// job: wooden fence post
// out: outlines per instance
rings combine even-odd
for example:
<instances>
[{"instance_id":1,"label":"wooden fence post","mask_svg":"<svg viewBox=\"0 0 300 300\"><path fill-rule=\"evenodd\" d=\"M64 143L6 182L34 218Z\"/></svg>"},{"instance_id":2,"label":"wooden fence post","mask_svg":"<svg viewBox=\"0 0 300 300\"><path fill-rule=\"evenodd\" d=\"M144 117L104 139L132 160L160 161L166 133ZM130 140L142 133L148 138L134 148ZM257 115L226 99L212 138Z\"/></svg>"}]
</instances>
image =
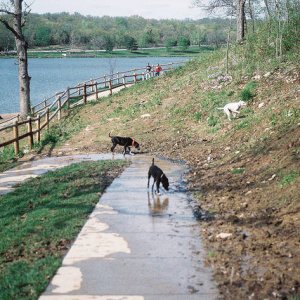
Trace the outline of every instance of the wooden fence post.
<instances>
[{"instance_id":1,"label":"wooden fence post","mask_svg":"<svg viewBox=\"0 0 300 300\"><path fill-rule=\"evenodd\" d=\"M46 122L48 132L49 130L49 121L50 117L49 119L50 115L49 117L50 113L49 107L48 106L46 113Z\"/></svg>"},{"instance_id":2,"label":"wooden fence post","mask_svg":"<svg viewBox=\"0 0 300 300\"><path fill-rule=\"evenodd\" d=\"M18 126L18 122L17 119L14 123L14 125L13 129L15 142L14 143L14 150L16 155L18 155L19 151L19 137Z\"/></svg>"},{"instance_id":3,"label":"wooden fence post","mask_svg":"<svg viewBox=\"0 0 300 300\"><path fill-rule=\"evenodd\" d=\"M104 76L104 87L106 88L107 87L106 76L105 74Z\"/></svg>"},{"instance_id":4,"label":"wooden fence post","mask_svg":"<svg viewBox=\"0 0 300 300\"><path fill-rule=\"evenodd\" d=\"M84 104L88 103L87 102L87 88L86 84L84 84L84 88L83 99Z\"/></svg>"},{"instance_id":5,"label":"wooden fence post","mask_svg":"<svg viewBox=\"0 0 300 300\"><path fill-rule=\"evenodd\" d=\"M66 100L67 105L67 109L70 109L70 89L68 86L67 91L67 102Z\"/></svg>"},{"instance_id":6,"label":"wooden fence post","mask_svg":"<svg viewBox=\"0 0 300 300\"><path fill-rule=\"evenodd\" d=\"M61 96L59 96L57 101L58 115L58 120L62 119L61 118Z\"/></svg>"},{"instance_id":7,"label":"wooden fence post","mask_svg":"<svg viewBox=\"0 0 300 300\"><path fill-rule=\"evenodd\" d=\"M98 82L96 82L96 99L100 98L99 97L99 93Z\"/></svg>"},{"instance_id":8,"label":"wooden fence post","mask_svg":"<svg viewBox=\"0 0 300 300\"><path fill-rule=\"evenodd\" d=\"M93 94L95 91L94 81L92 78L90 81L91 85L92 83L91 90Z\"/></svg>"},{"instance_id":9,"label":"wooden fence post","mask_svg":"<svg viewBox=\"0 0 300 300\"><path fill-rule=\"evenodd\" d=\"M112 81L110 78L109 83L110 96L111 94L112 96Z\"/></svg>"},{"instance_id":10,"label":"wooden fence post","mask_svg":"<svg viewBox=\"0 0 300 300\"><path fill-rule=\"evenodd\" d=\"M30 116L28 116L27 119L28 123L27 124L27 130L29 134L29 144L31 150L33 147L33 140L32 125L32 120Z\"/></svg>"},{"instance_id":11,"label":"wooden fence post","mask_svg":"<svg viewBox=\"0 0 300 300\"><path fill-rule=\"evenodd\" d=\"M138 82L137 81L137 77L136 73L133 74L134 78L134 83Z\"/></svg>"},{"instance_id":12,"label":"wooden fence post","mask_svg":"<svg viewBox=\"0 0 300 300\"><path fill-rule=\"evenodd\" d=\"M97 88L97 81L95 81L93 87L94 91L93 89L94 93L95 95L96 93L96 100L97 98L97 91L98 93Z\"/></svg>"},{"instance_id":13,"label":"wooden fence post","mask_svg":"<svg viewBox=\"0 0 300 300\"><path fill-rule=\"evenodd\" d=\"M117 74L117 84L120 84L120 75L118 71Z\"/></svg>"},{"instance_id":14,"label":"wooden fence post","mask_svg":"<svg viewBox=\"0 0 300 300\"><path fill-rule=\"evenodd\" d=\"M29 134L29 146L31 150L33 146L33 141L32 126L32 120L30 116L28 116L27 119L28 123L27 124L27 131Z\"/></svg>"},{"instance_id":15,"label":"wooden fence post","mask_svg":"<svg viewBox=\"0 0 300 300\"><path fill-rule=\"evenodd\" d=\"M145 79L145 75L143 71L142 73L142 81L146 80Z\"/></svg>"},{"instance_id":16,"label":"wooden fence post","mask_svg":"<svg viewBox=\"0 0 300 300\"><path fill-rule=\"evenodd\" d=\"M37 127L37 141L39 144L40 140L40 114L38 114L37 117L36 125Z\"/></svg>"},{"instance_id":17,"label":"wooden fence post","mask_svg":"<svg viewBox=\"0 0 300 300\"><path fill-rule=\"evenodd\" d=\"M126 87L126 81L125 74L124 74L122 79L124 87Z\"/></svg>"}]
</instances>

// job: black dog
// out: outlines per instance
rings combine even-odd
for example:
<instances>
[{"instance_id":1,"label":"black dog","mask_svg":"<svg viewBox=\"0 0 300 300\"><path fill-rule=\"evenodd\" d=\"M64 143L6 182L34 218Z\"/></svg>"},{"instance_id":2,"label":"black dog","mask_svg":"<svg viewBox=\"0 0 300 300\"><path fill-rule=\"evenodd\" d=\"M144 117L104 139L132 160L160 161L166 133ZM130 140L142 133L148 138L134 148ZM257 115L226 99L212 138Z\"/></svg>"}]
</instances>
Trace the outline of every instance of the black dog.
<instances>
[{"instance_id":1,"label":"black dog","mask_svg":"<svg viewBox=\"0 0 300 300\"><path fill-rule=\"evenodd\" d=\"M149 183L151 175L154 179L153 185L152 186L152 191L155 183L156 183L157 194L158 193L159 195L159 187L161 182L164 188L164 189L168 191L169 189L169 183L168 179L161 169L155 165L154 164L154 159L153 157L152 164L149 169L148 174L148 182L147 186L149 189Z\"/></svg>"},{"instance_id":2,"label":"black dog","mask_svg":"<svg viewBox=\"0 0 300 300\"><path fill-rule=\"evenodd\" d=\"M131 146L137 148L135 149L140 150L140 146L138 142L137 142L133 139L129 137L111 136L109 132L109 136L111 139L112 143L111 152L114 152L115 147L118 145L124 146L123 156L124 155L125 155L127 151L131 154L130 148Z\"/></svg>"}]
</instances>

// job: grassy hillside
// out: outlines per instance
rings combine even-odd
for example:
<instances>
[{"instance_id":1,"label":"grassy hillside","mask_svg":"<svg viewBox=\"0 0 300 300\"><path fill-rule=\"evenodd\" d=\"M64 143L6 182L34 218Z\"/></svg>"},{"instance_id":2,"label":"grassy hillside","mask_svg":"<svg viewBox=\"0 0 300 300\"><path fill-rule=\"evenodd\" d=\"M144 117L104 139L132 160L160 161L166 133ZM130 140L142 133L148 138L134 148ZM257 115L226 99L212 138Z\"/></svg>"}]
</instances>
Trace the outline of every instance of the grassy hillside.
<instances>
[{"instance_id":1,"label":"grassy hillside","mask_svg":"<svg viewBox=\"0 0 300 300\"><path fill-rule=\"evenodd\" d=\"M188 175L189 188L202 210L208 212L211 217L202 221L202 233L207 251L207 261L213 268L220 290L226 299L289 299L300 294L299 254L300 202L300 65L294 62L276 63L270 60L257 62L260 67L256 69L245 63L241 49L235 51L230 61L230 75L225 75L224 55L222 51L203 55L179 69L160 78L154 78L122 91L116 95L96 101L72 111L59 127L54 128L48 135L48 140L58 142L51 154L64 154L78 152L108 152L111 145L108 134L134 137L141 144L143 153L185 160L191 169ZM231 121L217 108L241 98L248 103L239 117ZM228 234L226 238L219 237L220 232Z\"/></svg>"},{"instance_id":2,"label":"grassy hillside","mask_svg":"<svg viewBox=\"0 0 300 300\"><path fill-rule=\"evenodd\" d=\"M254 299L291 296L299 294L299 271L300 181L300 119L299 76L300 66L296 64L261 64L262 68L258 71L252 73L237 56L237 63L231 65L231 76L221 76L224 72L224 53L218 52L200 57L172 73L167 74L162 78L156 78L122 91L117 95L92 103L73 112L61 127L67 132L69 127L78 132L57 149L55 153L81 152L98 151L109 151L110 141L108 134L132 136L142 144L143 152L178 159L184 159L191 168L188 178L190 190L202 209L209 212L213 218L203 222L203 235L208 252L207 260L213 267L220 289L227 299L232 299L233 293L239 299L244 299L253 294ZM242 111L240 117L230 122L217 107L241 99L247 101L248 105ZM216 236L220 233L230 233L226 240Z\"/></svg>"}]
</instances>

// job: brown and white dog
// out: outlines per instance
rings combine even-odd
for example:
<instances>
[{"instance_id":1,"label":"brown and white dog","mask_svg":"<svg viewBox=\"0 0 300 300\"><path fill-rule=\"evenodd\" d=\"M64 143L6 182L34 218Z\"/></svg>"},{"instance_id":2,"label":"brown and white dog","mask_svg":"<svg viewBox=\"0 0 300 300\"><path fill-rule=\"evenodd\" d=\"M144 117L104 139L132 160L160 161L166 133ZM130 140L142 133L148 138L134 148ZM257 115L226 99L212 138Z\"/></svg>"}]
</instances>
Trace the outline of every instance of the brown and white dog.
<instances>
[{"instance_id":1,"label":"brown and white dog","mask_svg":"<svg viewBox=\"0 0 300 300\"><path fill-rule=\"evenodd\" d=\"M124 156L127 152L132 155L134 154L131 151L130 147L134 147L138 150L140 150L140 146L139 143L132 138L128 137L112 136L111 136L109 132L109 136L111 139L112 143L111 152L114 152L115 147L118 145L122 146L124 147L123 154Z\"/></svg>"}]
</instances>

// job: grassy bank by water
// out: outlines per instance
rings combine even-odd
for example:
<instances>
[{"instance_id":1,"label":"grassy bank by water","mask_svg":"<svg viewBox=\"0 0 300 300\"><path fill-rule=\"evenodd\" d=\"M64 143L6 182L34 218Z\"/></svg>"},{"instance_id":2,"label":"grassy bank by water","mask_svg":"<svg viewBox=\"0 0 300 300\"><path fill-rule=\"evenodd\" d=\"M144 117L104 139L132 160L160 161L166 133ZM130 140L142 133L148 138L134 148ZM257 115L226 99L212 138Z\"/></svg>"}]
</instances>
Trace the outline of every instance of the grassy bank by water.
<instances>
[{"instance_id":1,"label":"grassy bank by water","mask_svg":"<svg viewBox=\"0 0 300 300\"><path fill-rule=\"evenodd\" d=\"M199 46L192 46L184 50L180 47L167 49L168 48L155 48L139 49L135 51L123 50L115 50L110 52L104 51L82 50L78 49L74 50L68 50L56 49L58 50L38 49L36 50L32 49L28 50L28 58L59 58L78 57L76 58L95 57L113 58L120 57L143 57L147 56L152 57L160 57L183 56L194 56L203 53L213 51L214 49L213 47L205 46L197 47ZM0 55L0 58L11 57L15 57L15 54L9 53L11 54L5 54Z\"/></svg>"},{"instance_id":2,"label":"grassy bank by water","mask_svg":"<svg viewBox=\"0 0 300 300\"><path fill-rule=\"evenodd\" d=\"M40 177L28 181L9 194L0 197L0 275L0 299L6 300L15 299L37 299L40 294L46 287L49 281L61 263L63 257L98 201L101 194L125 166L126 162L118 160L114 161L88 162L74 164L56 171L50 172Z\"/></svg>"}]
</instances>

